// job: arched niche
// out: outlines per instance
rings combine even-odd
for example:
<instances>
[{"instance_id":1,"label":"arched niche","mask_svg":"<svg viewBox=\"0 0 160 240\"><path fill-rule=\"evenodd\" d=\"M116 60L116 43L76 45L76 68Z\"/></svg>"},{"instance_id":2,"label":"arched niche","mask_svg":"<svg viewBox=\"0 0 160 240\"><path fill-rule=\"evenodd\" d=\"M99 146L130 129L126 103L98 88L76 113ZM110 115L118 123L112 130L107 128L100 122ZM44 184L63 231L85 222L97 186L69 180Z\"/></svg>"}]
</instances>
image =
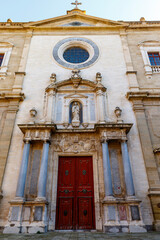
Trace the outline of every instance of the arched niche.
<instances>
[{"instance_id":1,"label":"arched niche","mask_svg":"<svg viewBox=\"0 0 160 240\"><path fill-rule=\"evenodd\" d=\"M79 115L79 123L82 124L83 122L83 107L81 102L76 100L73 100L69 105L69 124L72 124L72 122L74 118L74 112L73 114L75 104L77 103L79 109L79 113L76 115Z\"/></svg>"},{"instance_id":2,"label":"arched niche","mask_svg":"<svg viewBox=\"0 0 160 240\"><path fill-rule=\"evenodd\" d=\"M77 127L84 128L88 127L90 128L94 128L94 125L98 123L105 123L107 119L106 89L101 83L101 78L97 78L94 82L80 78L77 72L76 76L72 75L70 79L62 81L57 82L55 73L52 82L46 89L45 94L45 100L44 115L47 123L55 123L58 129ZM71 113L73 102L78 102L80 109L80 122L79 126L72 124L72 115Z\"/></svg>"}]
</instances>

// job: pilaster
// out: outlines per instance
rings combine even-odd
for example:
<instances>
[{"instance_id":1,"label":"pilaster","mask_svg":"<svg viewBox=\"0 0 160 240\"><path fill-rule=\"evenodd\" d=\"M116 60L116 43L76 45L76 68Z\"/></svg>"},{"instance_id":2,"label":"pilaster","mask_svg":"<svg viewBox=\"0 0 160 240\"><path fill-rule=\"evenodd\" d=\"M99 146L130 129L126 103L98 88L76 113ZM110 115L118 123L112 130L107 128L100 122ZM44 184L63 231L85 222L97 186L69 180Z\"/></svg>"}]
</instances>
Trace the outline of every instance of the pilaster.
<instances>
[{"instance_id":1,"label":"pilaster","mask_svg":"<svg viewBox=\"0 0 160 240\"><path fill-rule=\"evenodd\" d=\"M21 92L22 88L23 81L25 74L25 70L28 56L30 45L31 40L32 36L32 30L28 30L26 34L26 36L25 40L22 54L20 64L17 72L15 72L15 79L13 87L13 92Z\"/></svg>"},{"instance_id":2,"label":"pilaster","mask_svg":"<svg viewBox=\"0 0 160 240\"><path fill-rule=\"evenodd\" d=\"M134 70L133 66L130 52L127 39L127 33L123 31L121 31L120 34L123 50L125 60L126 64L126 73L128 80L129 84L129 88L133 91L138 91L139 89L139 85L137 79L137 72L135 71Z\"/></svg>"}]
</instances>

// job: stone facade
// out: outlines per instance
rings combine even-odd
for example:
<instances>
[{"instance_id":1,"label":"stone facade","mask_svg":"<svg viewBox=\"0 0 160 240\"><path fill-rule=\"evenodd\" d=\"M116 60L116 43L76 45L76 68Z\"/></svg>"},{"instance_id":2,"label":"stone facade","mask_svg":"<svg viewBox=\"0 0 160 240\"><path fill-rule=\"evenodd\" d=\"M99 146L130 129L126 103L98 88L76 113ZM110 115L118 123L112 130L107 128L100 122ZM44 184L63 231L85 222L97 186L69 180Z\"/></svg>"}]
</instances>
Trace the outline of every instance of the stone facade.
<instances>
[{"instance_id":1,"label":"stone facade","mask_svg":"<svg viewBox=\"0 0 160 240\"><path fill-rule=\"evenodd\" d=\"M21 23L0 23L1 36L0 41L5 49L9 49L7 66L2 67L0 87L1 92L0 99L0 135L1 158L0 179L1 183L0 224L5 233L28 233L45 232L56 228L58 170L59 158L63 156L92 157L93 165L93 170L95 218L95 230L110 232L133 232L140 231L144 232L153 228L158 230L160 225L160 162L159 105L160 99L159 84L159 68L148 65L147 51L160 51L159 36L160 22L147 22L143 19L138 22L113 21L89 16L77 8L67 12L67 15L37 22ZM87 50L90 56L85 64L74 65L68 64L63 60L63 50L73 46L79 46ZM73 104L78 106L78 114L73 122Z\"/></svg>"}]
</instances>

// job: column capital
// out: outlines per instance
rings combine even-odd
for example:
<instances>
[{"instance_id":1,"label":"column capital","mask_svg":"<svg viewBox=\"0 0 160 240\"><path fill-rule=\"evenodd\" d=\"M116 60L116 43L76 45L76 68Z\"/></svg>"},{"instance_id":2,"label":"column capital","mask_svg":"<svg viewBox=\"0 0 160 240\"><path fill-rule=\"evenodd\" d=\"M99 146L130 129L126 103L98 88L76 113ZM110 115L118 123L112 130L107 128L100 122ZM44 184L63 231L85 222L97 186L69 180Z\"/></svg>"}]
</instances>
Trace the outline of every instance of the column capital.
<instances>
[{"instance_id":1,"label":"column capital","mask_svg":"<svg viewBox=\"0 0 160 240\"><path fill-rule=\"evenodd\" d=\"M24 143L27 144L31 143L31 138L27 138L23 139Z\"/></svg>"},{"instance_id":2,"label":"column capital","mask_svg":"<svg viewBox=\"0 0 160 240\"><path fill-rule=\"evenodd\" d=\"M124 137L119 140L123 143L124 142L128 143L126 142L128 141L127 137Z\"/></svg>"},{"instance_id":3,"label":"column capital","mask_svg":"<svg viewBox=\"0 0 160 240\"><path fill-rule=\"evenodd\" d=\"M107 137L102 137L100 140L101 143L107 143L109 140L109 138Z\"/></svg>"},{"instance_id":4,"label":"column capital","mask_svg":"<svg viewBox=\"0 0 160 240\"><path fill-rule=\"evenodd\" d=\"M43 139L43 143L47 143L51 144L51 140L47 138L45 139Z\"/></svg>"}]
</instances>

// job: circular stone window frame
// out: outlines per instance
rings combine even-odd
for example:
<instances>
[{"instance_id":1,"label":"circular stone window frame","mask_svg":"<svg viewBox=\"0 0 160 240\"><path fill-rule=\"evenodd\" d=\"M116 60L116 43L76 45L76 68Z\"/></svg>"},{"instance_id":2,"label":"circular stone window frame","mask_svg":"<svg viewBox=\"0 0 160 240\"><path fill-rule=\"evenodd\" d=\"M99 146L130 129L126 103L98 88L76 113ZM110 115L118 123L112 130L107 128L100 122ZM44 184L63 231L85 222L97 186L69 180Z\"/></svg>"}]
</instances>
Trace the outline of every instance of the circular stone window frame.
<instances>
[{"instance_id":1,"label":"circular stone window frame","mask_svg":"<svg viewBox=\"0 0 160 240\"><path fill-rule=\"evenodd\" d=\"M70 38L64 39L57 43L54 48L53 51L53 56L56 62L62 66L69 69L81 69L86 68L90 66L97 61L97 60L99 56L99 51L98 47L95 43L88 39L84 38L76 37L78 38ZM89 53L89 57L85 62L74 64L75 63L70 63L65 60L63 56L64 52L71 47L79 47L84 49Z\"/></svg>"}]
</instances>

